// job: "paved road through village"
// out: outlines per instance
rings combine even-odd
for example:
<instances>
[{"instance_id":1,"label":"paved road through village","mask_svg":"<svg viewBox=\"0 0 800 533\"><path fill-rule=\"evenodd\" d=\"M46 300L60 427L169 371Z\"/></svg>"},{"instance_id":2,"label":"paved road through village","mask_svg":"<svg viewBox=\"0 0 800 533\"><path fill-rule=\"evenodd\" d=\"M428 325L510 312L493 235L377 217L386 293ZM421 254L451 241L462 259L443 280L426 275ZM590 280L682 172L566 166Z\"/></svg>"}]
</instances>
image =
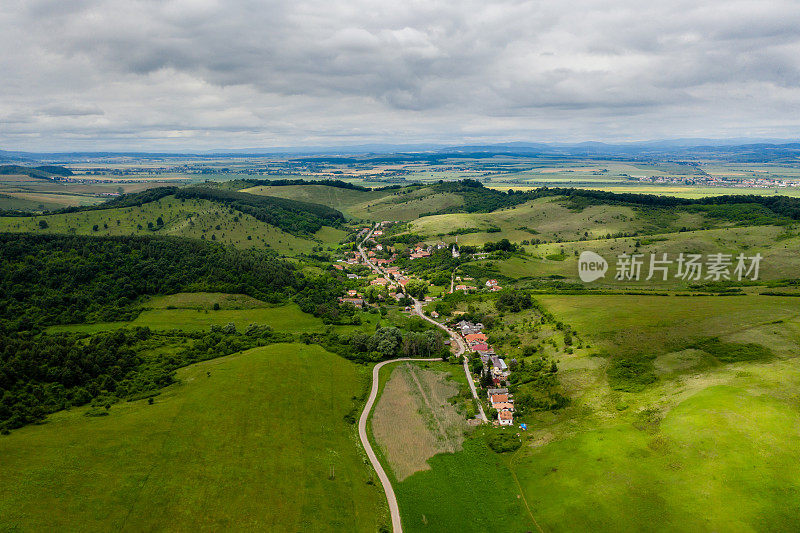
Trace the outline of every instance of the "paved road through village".
<instances>
[{"instance_id":1,"label":"paved road through village","mask_svg":"<svg viewBox=\"0 0 800 533\"><path fill-rule=\"evenodd\" d=\"M384 489L389 506L393 529L394 533L402 533L402 526L397 501L390 481L374 452L368 439L366 429L367 422L379 390L379 371L386 364L402 361L429 361L438 359L425 359L401 358L380 362L373 368L372 385L370 395L359 419L359 437ZM456 343L456 356L463 356L463 363L468 382L479 411L479 418L484 422L488 422L477 394L476 388L468 364L468 360L465 355L466 347L460 336L446 326L424 315L421 302L412 298L414 313L447 332L451 339L451 342ZM357 246L364 262L379 274L387 279L391 285L395 286L402 290L399 284L389 279L388 275L377 265L371 262L361 243L370 238L374 230L372 228Z\"/></svg>"}]
</instances>

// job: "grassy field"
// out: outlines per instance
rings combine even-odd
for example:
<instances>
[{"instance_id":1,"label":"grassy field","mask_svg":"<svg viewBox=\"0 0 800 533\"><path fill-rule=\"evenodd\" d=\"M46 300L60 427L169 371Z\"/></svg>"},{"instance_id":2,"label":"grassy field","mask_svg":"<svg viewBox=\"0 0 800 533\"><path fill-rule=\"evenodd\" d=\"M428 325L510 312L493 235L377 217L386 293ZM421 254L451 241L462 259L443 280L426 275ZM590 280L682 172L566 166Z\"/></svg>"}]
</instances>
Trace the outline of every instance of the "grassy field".
<instances>
[{"instance_id":1,"label":"grassy field","mask_svg":"<svg viewBox=\"0 0 800 533\"><path fill-rule=\"evenodd\" d=\"M83 408L57 413L43 425L26 427L0 439L0 530L125 531L171 530L375 531L380 524L388 523L388 512L380 487L366 482L373 476L360 451L354 427L342 419L354 407L353 398L363 394L367 376L364 370L315 346L287 344L264 347L180 369L180 383L165 390L151 406L145 401L114 405L106 417L85 417Z\"/></svg>"},{"instance_id":2,"label":"grassy field","mask_svg":"<svg viewBox=\"0 0 800 533\"><path fill-rule=\"evenodd\" d=\"M291 186L260 186L243 189L243 192L269 196L273 196L326 205L352 216L353 210L358 211L363 208L361 204L367 204L388 195L388 191L377 191L371 192L320 185L295 185Z\"/></svg>"},{"instance_id":3,"label":"grassy field","mask_svg":"<svg viewBox=\"0 0 800 533\"><path fill-rule=\"evenodd\" d=\"M464 418L448 400L458 392L458 384L444 379L448 374L422 369L418 365L402 364L393 367L391 377L387 383L373 412L371 421L373 434L397 479L401 481L415 472L429 468L426 461L438 453L451 453L461 449L466 422Z\"/></svg>"},{"instance_id":4,"label":"grassy field","mask_svg":"<svg viewBox=\"0 0 800 533\"><path fill-rule=\"evenodd\" d=\"M444 193L433 193L428 189L412 190L361 191L318 185L255 187L243 190L250 193L277 196L304 201L324 204L337 209L351 217L368 220L397 220L406 221L418 218L421 214L438 211L444 208L461 205L463 201L459 195Z\"/></svg>"},{"instance_id":5,"label":"grassy field","mask_svg":"<svg viewBox=\"0 0 800 533\"><path fill-rule=\"evenodd\" d=\"M796 445L800 432L800 414L797 404L750 392L748 384L737 387L724 385L708 387L680 403L662 418L647 425L622 424L588 432L540 447L524 447L514 461L513 466L538 522L548 531L790 531L800 518L800 490L796 482L800 474L800 450Z\"/></svg>"},{"instance_id":6,"label":"grassy field","mask_svg":"<svg viewBox=\"0 0 800 533\"><path fill-rule=\"evenodd\" d=\"M532 412L519 419L529 424L524 445L507 463L518 479L534 517L545 531L672 531L677 530L732 531L787 530L800 518L797 486L800 427L798 349L800 345L800 303L793 298L764 296L728 297L670 297L627 295L561 296L539 296L540 301L560 320L570 324L585 347L570 354L562 351L552 354L559 366L559 379L572 404L558 412ZM618 356L651 362L655 381L637 392L621 392L610 387L607 369ZM730 362L694 343L715 336L724 346L759 345L769 350L772 357Z\"/></svg>"},{"instance_id":7,"label":"grassy field","mask_svg":"<svg viewBox=\"0 0 800 533\"><path fill-rule=\"evenodd\" d=\"M779 354L791 355L792 351L786 347L794 343L800 344L800 302L798 298L754 295L725 297L705 296L685 297L663 296L590 295L578 296L545 296L538 298L557 318L570 324L579 334L612 353L665 353L679 349L703 337L716 336L724 340L740 342L764 342Z\"/></svg>"},{"instance_id":8,"label":"grassy field","mask_svg":"<svg viewBox=\"0 0 800 533\"><path fill-rule=\"evenodd\" d=\"M490 450L481 438L466 438L462 450L453 454L439 454L429 460L430 470L419 472L400 483L395 484L395 490L403 519L404 530L414 532L473 532L498 531L513 533L521 533L535 530L535 525L528 514L511 472L503 462L503 458Z\"/></svg>"},{"instance_id":9,"label":"grassy field","mask_svg":"<svg viewBox=\"0 0 800 533\"><path fill-rule=\"evenodd\" d=\"M0 209L14 209L28 211L54 210L70 206L81 206L98 204L108 199L108 195L120 192L134 192L145 188L162 184L156 182L148 184L138 183L67 183L35 178L25 175L11 175L5 174L0 176Z\"/></svg>"},{"instance_id":10,"label":"grassy field","mask_svg":"<svg viewBox=\"0 0 800 533\"><path fill-rule=\"evenodd\" d=\"M64 206L49 199L45 200L33 198L22 197L17 193L0 193L0 210L38 211L48 209L56 209Z\"/></svg>"},{"instance_id":11,"label":"grassy field","mask_svg":"<svg viewBox=\"0 0 800 533\"><path fill-rule=\"evenodd\" d=\"M337 244L346 233L335 228L323 228L319 233L317 241L292 235L250 216L209 201L196 199L178 200L172 196L137 207L119 208L30 217L0 217L0 231L19 232L38 232L89 235L167 235L210 240L243 248L272 249L284 254L308 252L317 245L332 246ZM46 221L47 229L40 228L40 221ZM156 224L160 216L163 226Z\"/></svg>"},{"instance_id":12,"label":"grassy field","mask_svg":"<svg viewBox=\"0 0 800 533\"><path fill-rule=\"evenodd\" d=\"M143 306L150 309L200 309L207 310L212 309L216 303L221 310L240 309L250 309L271 307L264 302L243 294L196 292L198 293L179 293L171 295L152 297Z\"/></svg>"},{"instance_id":13,"label":"grassy field","mask_svg":"<svg viewBox=\"0 0 800 533\"><path fill-rule=\"evenodd\" d=\"M656 215L635 210L631 207L602 205L591 206L579 211L568 209L562 200L555 198L541 198L512 208L498 210L490 213L457 213L422 217L412 223L411 232L423 234L436 241L455 242L456 236L446 234L455 229L471 229L473 233L458 235L458 243L469 245L481 245L488 241L496 241L504 237L513 242L521 242L525 240L570 241L585 238L593 239L610 234L641 232L664 232L677 231L682 228L695 229L702 227L704 220L701 215L685 213L678 215L658 211ZM494 228L494 232L486 231Z\"/></svg>"},{"instance_id":14,"label":"grassy field","mask_svg":"<svg viewBox=\"0 0 800 533\"><path fill-rule=\"evenodd\" d=\"M491 451L480 436L467 437L463 442L462 448L454 453L440 453L427 459L429 467L399 481L376 440L372 434L373 446L392 481L399 505L405 531L416 532L448 532L452 531L479 532L494 530L520 533L534 530L535 526L525 508L515 481L503 458ZM452 380L463 390L467 387L460 365L438 363L414 363L415 366L458 377ZM382 388L378 403L383 402L383 394L393 374L393 364L382 369L380 378ZM392 404L409 405L412 401L395 398Z\"/></svg>"},{"instance_id":15,"label":"grassy field","mask_svg":"<svg viewBox=\"0 0 800 533\"><path fill-rule=\"evenodd\" d=\"M273 307L253 307L224 305L225 298L220 297L217 301L223 302L217 311L211 310L205 301L201 307L192 307L194 303L187 303L189 307L177 308L175 304L165 305L163 300L155 299L155 305L161 305L166 307L145 310L132 322L118 322L91 324L78 324L49 327L50 332L68 331L97 332L129 326L147 327L157 330L179 329L186 331L208 331L212 325L224 326L232 322L240 332L252 324L268 325L277 331L310 331L322 329L322 321L312 315L303 313L296 304ZM174 301L174 297L165 297L167 302ZM197 301L204 302L199 297Z\"/></svg>"}]
</instances>

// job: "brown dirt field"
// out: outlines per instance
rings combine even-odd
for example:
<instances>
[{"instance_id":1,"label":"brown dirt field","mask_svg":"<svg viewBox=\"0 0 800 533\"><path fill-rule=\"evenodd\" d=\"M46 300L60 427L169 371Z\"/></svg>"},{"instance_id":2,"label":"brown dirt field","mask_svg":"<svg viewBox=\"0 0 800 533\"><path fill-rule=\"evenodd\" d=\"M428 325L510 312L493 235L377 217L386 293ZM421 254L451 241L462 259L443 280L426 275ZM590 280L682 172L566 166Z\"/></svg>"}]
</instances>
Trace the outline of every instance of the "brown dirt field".
<instances>
[{"instance_id":1,"label":"brown dirt field","mask_svg":"<svg viewBox=\"0 0 800 533\"><path fill-rule=\"evenodd\" d=\"M372 433L397 479L401 481L416 472L430 468L426 460L439 453L451 453L461 449L466 421L447 400L458 392L458 385L445 379L446 374L424 369L412 364L403 364L393 370L372 415Z\"/></svg>"}]
</instances>

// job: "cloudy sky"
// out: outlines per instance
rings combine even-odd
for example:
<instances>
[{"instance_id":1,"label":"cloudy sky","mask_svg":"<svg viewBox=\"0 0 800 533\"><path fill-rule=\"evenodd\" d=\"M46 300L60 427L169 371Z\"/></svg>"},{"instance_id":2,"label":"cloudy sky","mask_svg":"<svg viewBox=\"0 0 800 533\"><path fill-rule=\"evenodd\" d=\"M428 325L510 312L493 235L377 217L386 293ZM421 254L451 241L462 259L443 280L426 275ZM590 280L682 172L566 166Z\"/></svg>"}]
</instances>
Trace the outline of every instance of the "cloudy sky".
<instances>
[{"instance_id":1,"label":"cloudy sky","mask_svg":"<svg viewBox=\"0 0 800 533\"><path fill-rule=\"evenodd\" d=\"M376 143L522 141L634 140L687 137L800 137L800 4L795 0L663 0L656 2L617 0L581 1L399 0L2 0L0 19L0 149L41 150L165 150Z\"/></svg>"}]
</instances>

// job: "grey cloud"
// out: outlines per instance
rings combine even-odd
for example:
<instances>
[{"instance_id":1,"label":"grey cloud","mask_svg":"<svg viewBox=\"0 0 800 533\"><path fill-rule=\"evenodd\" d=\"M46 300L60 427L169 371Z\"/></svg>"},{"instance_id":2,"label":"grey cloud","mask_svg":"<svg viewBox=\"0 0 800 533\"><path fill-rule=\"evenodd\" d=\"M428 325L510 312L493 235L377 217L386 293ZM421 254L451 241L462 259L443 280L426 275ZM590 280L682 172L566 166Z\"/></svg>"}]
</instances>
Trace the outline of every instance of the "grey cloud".
<instances>
[{"instance_id":1,"label":"grey cloud","mask_svg":"<svg viewBox=\"0 0 800 533\"><path fill-rule=\"evenodd\" d=\"M167 0L87 0L66 2L13 0L0 16L0 46L13 52L0 56L0 71L11 74L0 79L0 117L28 109L26 120L0 121L0 144L17 142L15 136L37 133L54 143L71 135L102 137L122 130L151 144L170 131L207 133L202 142L233 146L242 142L287 144L351 136L355 142L406 136L409 141L507 136L539 141L544 131L554 139L651 138L655 135L737 135L743 124L768 130L771 124L785 125L785 112L800 103L800 8L792 1L747 2L671 0L649 5L635 0L519 1L470 0L417 2L301 0Z\"/></svg>"},{"instance_id":2,"label":"grey cloud","mask_svg":"<svg viewBox=\"0 0 800 533\"><path fill-rule=\"evenodd\" d=\"M77 117L101 115L104 114L103 110L96 106L88 105L50 105L39 110L38 114L54 117Z\"/></svg>"}]
</instances>

